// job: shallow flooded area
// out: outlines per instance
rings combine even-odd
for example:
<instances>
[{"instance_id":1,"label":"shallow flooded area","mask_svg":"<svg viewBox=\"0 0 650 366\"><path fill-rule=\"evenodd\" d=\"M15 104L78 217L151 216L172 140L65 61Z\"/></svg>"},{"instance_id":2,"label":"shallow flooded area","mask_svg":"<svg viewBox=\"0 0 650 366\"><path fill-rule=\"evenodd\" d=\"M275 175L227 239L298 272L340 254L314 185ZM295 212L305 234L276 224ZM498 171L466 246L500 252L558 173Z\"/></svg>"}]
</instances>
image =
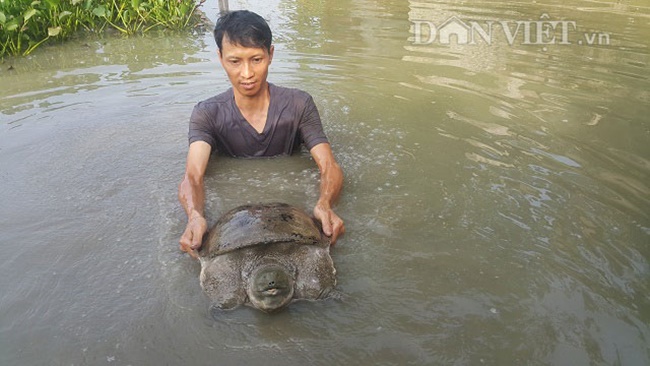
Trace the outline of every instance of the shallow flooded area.
<instances>
[{"instance_id":1,"label":"shallow flooded area","mask_svg":"<svg viewBox=\"0 0 650 366\"><path fill-rule=\"evenodd\" d=\"M336 211L346 222L347 232L331 250L344 300L296 303L281 313L269 315L244 307L212 318L198 279L200 265L177 249L186 218L175 194L184 171L189 116L195 103L226 90L230 85L219 63L211 33L149 34L143 37L94 37L42 49L24 59L5 59L0 67L0 289L0 365L138 365L279 364L602 365L650 365L650 223L650 6L642 0L560 2L342 0L323 2L296 0L254 1L208 1L202 9L214 20L219 4L256 11L270 22L277 48L268 81L312 93L337 158L345 173L345 187ZM311 210L318 196L318 170L307 152L289 157L259 160L211 159L206 179L207 215L210 223L230 208L249 202L283 201Z\"/></svg>"}]
</instances>

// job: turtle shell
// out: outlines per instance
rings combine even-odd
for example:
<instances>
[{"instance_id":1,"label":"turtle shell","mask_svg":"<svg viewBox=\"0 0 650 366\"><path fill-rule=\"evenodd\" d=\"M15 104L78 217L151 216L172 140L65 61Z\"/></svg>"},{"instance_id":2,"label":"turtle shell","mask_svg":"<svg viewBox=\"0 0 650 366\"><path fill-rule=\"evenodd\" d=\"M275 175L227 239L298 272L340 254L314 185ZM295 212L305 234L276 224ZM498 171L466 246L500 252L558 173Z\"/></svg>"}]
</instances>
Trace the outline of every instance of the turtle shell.
<instances>
[{"instance_id":1,"label":"turtle shell","mask_svg":"<svg viewBox=\"0 0 650 366\"><path fill-rule=\"evenodd\" d=\"M325 246L330 244L321 235L321 231L313 219L302 210L284 203L265 203L240 206L224 214L211 228L201 250L201 255L205 257L212 257L243 248L264 244L269 244L281 242L289 242L300 244Z\"/></svg>"}]
</instances>

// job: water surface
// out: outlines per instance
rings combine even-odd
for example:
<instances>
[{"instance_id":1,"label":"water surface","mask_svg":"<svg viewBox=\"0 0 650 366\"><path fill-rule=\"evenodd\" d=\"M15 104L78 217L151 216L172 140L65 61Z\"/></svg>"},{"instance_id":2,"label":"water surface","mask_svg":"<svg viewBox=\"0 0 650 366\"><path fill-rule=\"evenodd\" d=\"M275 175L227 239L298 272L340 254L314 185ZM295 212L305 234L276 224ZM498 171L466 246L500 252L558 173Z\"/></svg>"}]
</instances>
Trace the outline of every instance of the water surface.
<instances>
[{"instance_id":1,"label":"water surface","mask_svg":"<svg viewBox=\"0 0 650 366\"><path fill-rule=\"evenodd\" d=\"M0 243L0 365L278 364L563 364L644 365L650 363L650 154L649 7L643 1L513 2L485 1L329 1L280 0L271 2L228 1L231 9L251 8L269 19L277 47L269 81L305 90L314 96L337 158L345 171L345 188L337 209L348 229L332 252L345 302L294 303L287 311L271 316L243 308L212 320L198 281L199 266L176 248L186 218L175 196L184 168L188 117L195 103L229 88L209 34L189 34L91 38L42 49L26 59L6 59L0 70ZM288 158L256 160L212 159L206 179L207 210L210 223L231 207L250 202L281 200L310 210L318 198L318 171L306 152ZM454 16L463 21L537 21L545 13L553 20L576 21L571 45L509 44L503 33L495 32L492 44L416 44L414 23L425 20L437 26ZM584 33L608 33L610 44L578 45L576 41ZM218 2L207 2L204 10L214 18Z\"/></svg>"}]
</instances>

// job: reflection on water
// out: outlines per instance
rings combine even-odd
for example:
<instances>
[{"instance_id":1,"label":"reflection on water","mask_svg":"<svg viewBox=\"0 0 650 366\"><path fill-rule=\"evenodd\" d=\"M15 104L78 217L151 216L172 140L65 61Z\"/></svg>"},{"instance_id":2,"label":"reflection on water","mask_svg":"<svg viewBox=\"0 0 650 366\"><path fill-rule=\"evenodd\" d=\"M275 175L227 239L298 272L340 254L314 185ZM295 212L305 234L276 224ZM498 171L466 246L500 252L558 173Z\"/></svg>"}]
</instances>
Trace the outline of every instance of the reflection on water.
<instances>
[{"instance_id":1,"label":"reflection on water","mask_svg":"<svg viewBox=\"0 0 650 366\"><path fill-rule=\"evenodd\" d=\"M183 171L188 116L194 103L228 88L228 81L218 64L211 34L153 35L142 38L94 38L42 50L28 59L6 60L0 71L0 242L6 254L0 262L1 364L231 364L375 363L392 364L648 364L647 341L650 337L650 246L650 153L648 43L650 9L642 0L514 3L498 1L333 1L276 0L271 2L211 1L204 8L213 19L222 8L256 10L271 22L277 44L269 81L306 90L314 95L336 154L346 173L346 186L338 209L349 230L332 251L344 302L300 303L273 317L243 308L212 321L198 281L199 266L176 249L185 218L176 200L176 188ZM231 207L247 202L281 200L309 209L317 201L318 171L306 152L288 158L261 160L216 159L209 167L206 180L209 222ZM578 32L609 32L611 45L510 45L501 33L489 44L416 44L413 21L425 20L438 25L453 16L464 21L537 21L545 12L553 19L576 21Z\"/></svg>"}]
</instances>

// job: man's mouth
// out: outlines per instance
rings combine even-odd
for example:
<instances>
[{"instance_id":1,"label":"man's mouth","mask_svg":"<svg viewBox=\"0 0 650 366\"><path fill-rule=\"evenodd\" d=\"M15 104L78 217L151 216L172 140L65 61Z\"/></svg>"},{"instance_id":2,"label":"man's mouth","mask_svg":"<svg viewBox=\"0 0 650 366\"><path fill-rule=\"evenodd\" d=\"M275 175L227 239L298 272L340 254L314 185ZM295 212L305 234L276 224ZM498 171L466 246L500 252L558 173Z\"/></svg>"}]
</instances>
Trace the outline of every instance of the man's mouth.
<instances>
[{"instance_id":1,"label":"man's mouth","mask_svg":"<svg viewBox=\"0 0 650 366\"><path fill-rule=\"evenodd\" d=\"M240 82L240 85L245 89L252 89L254 87L255 83L256 82Z\"/></svg>"}]
</instances>

